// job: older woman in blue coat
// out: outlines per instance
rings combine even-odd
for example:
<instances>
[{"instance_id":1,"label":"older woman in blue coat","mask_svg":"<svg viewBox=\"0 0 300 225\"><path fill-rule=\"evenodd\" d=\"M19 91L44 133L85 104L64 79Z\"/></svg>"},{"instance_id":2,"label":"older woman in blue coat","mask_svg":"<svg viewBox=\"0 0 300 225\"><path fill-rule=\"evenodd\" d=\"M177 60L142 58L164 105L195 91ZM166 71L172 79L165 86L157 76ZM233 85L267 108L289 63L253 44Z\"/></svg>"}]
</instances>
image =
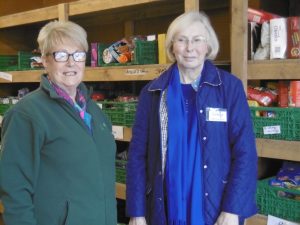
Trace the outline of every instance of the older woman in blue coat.
<instances>
[{"instance_id":1,"label":"older woman in blue coat","mask_svg":"<svg viewBox=\"0 0 300 225\"><path fill-rule=\"evenodd\" d=\"M129 159L127 169L127 214L130 218L130 225L233 225L243 224L243 219L256 214L255 193L256 189L257 157L255 141L250 113L243 87L241 81L233 75L214 66L210 60L215 59L219 49L219 42L207 16L201 12L187 12L175 19L170 25L167 32L166 41L167 54L174 63L159 77L144 87L140 95L129 153Z\"/></svg>"}]
</instances>

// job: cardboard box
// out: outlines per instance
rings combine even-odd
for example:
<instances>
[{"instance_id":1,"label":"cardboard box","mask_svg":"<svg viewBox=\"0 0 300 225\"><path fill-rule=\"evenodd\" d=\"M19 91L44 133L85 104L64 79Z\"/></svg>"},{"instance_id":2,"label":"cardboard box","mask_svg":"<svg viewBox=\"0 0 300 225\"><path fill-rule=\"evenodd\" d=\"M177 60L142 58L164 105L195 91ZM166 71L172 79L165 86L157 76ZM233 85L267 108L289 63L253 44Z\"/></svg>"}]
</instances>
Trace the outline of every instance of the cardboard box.
<instances>
[{"instance_id":1,"label":"cardboard box","mask_svg":"<svg viewBox=\"0 0 300 225\"><path fill-rule=\"evenodd\" d=\"M289 85L289 81L279 81L278 84L278 106L281 107L288 107L288 97Z\"/></svg>"},{"instance_id":2,"label":"cardboard box","mask_svg":"<svg viewBox=\"0 0 300 225\"><path fill-rule=\"evenodd\" d=\"M292 81L290 82L289 99L289 106L292 107L300 107L300 80L296 81Z\"/></svg>"},{"instance_id":3,"label":"cardboard box","mask_svg":"<svg viewBox=\"0 0 300 225\"><path fill-rule=\"evenodd\" d=\"M285 18L276 18L270 20L270 59L284 59L286 58L287 44L287 19Z\"/></svg>"},{"instance_id":4,"label":"cardboard box","mask_svg":"<svg viewBox=\"0 0 300 225\"><path fill-rule=\"evenodd\" d=\"M287 57L292 59L296 58L300 58L300 17L288 17L287 20L287 36L288 46L287 53Z\"/></svg>"}]
</instances>

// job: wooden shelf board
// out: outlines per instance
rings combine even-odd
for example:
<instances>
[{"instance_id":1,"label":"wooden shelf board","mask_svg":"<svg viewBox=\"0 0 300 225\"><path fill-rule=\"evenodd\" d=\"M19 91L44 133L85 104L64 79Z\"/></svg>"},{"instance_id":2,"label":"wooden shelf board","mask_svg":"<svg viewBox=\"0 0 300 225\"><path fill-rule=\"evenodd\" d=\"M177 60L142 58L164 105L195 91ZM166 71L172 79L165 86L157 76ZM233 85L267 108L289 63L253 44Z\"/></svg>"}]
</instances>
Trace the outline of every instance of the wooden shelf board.
<instances>
[{"instance_id":1,"label":"wooden shelf board","mask_svg":"<svg viewBox=\"0 0 300 225\"><path fill-rule=\"evenodd\" d=\"M145 65L125 66L105 67L101 67L87 68L86 71L84 81L129 81L148 80L152 80L160 75L163 71L167 69L168 65L166 64L161 65L159 64L154 64L150 65Z\"/></svg>"},{"instance_id":2,"label":"wooden shelf board","mask_svg":"<svg viewBox=\"0 0 300 225\"><path fill-rule=\"evenodd\" d=\"M56 4L55 6L51 6L22 12L8 15L0 17L0 28L6 28L21 25L44 21L48 20L57 19L58 17L58 7Z\"/></svg>"},{"instance_id":3,"label":"wooden shelf board","mask_svg":"<svg viewBox=\"0 0 300 225\"><path fill-rule=\"evenodd\" d=\"M143 65L121 66L94 67L86 67L84 81L86 82L109 81L143 81L152 80L156 78L171 65L169 64L152 64L148 65ZM12 81L7 80L0 78L0 83L27 83L40 82L40 77L44 70L29 70L25 71L7 71L3 72L12 76ZM229 65L229 61L216 61L215 64L220 66Z\"/></svg>"},{"instance_id":4,"label":"wooden shelf board","mask_svg":"<svg viewBox=\"0 0 300 225\"><path fill-rule=\"evenodd\" d=\"M300 80L300 59L288 59L284 60L264 60L248 61L248 79L251 80L255 80L276 79L289 79L287 80L296 79Z\"/></svg>"},{"instance_id":5,"label":"wooden shelf board","mask_svg":"<svg viewBox=\"0 0 300 225\"><path fill-rule=\"evenodd\" d=\"M245 221L245 225L267 225L267 216L259 214L257 214L249 218Z\"/></svg>"},{"instance_id":6,"label":"wooden shelf board","mask_svg":"<svg viewBox=\"0 0 300 225\"><path fill-rule=\"evenodd\" d=\"M125 200L126 198L126 186L125 184L117 183L116 184L116 198Z\"/></svg>"},{"instance_id":7,"label":"wooden shelf board","mask_svg":"<svg viewBox=\"0 0 300 225\"><path fill-rule=\"evenodd\" d=\"M259 157L273 158L278 159L289 160L296 161L300 161L300 141L286 141L282 140L262 139L256 139L257 152Z\"/></svg>"},{"instance_id":8,"label":"wooden shelf board","mask_svg":"<svg viewBox=\"0 0 300 225\"><path fill-rule=\"evenodd\" d=\"M165 70L166 70L169 65L167 64L154 64L150 65L145 65L125 66L103 67L87 67L85 73L84 82L108 81L134 81L151 80L157 77ZM40 82L40 77L44 70L30 70L28 71L6 71L5 73L12 75L12 81L5 80L0 77L0 83L21 83L36 82Z\"/></svg>"},{"instance_id":9,"label":"wooden shelf board","mask_svg":"<svg viewBox=\"0 0 300 225\"><path fill-rule=\"evenodd\" d=\"M119 1L111 0L94 1L90 0L82 0L80 1L70 2L69 5L69 15L71 16L89 13L102 11L115 9L118 8L130 7L143 4L155 3L156 2L161 2L161 0L138 0L140 1L134 0L117 0Z\"/></svg>"}]
</instances>

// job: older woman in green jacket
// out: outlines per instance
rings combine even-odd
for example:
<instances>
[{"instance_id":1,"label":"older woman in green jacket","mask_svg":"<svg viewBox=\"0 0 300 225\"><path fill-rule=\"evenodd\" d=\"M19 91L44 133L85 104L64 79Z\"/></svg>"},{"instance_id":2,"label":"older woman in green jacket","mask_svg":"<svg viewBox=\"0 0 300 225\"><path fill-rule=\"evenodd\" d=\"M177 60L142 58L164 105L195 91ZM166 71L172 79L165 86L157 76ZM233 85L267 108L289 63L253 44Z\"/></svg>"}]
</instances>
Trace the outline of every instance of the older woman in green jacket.
<instances>
[{"instance_id":1,"label":"older woman in green jacket","mask_svg":"<svg viewBox=\"0 0 300 225\"><path fill-rule=\"evenodd\" d=\"M114 170L115 144L110 123L99 108L90 98L86 87L82 82L84 75L86 56L88 45L85 31L75 23L54 21L49 23L40 30L38 40L46 73L41 76L41 83L39 88L23 98L5 114L2 126L2 148L0 176L1 199L4 205L4 221L6 225L116 225L115 174Z\"/></svg>"}]
</instances>

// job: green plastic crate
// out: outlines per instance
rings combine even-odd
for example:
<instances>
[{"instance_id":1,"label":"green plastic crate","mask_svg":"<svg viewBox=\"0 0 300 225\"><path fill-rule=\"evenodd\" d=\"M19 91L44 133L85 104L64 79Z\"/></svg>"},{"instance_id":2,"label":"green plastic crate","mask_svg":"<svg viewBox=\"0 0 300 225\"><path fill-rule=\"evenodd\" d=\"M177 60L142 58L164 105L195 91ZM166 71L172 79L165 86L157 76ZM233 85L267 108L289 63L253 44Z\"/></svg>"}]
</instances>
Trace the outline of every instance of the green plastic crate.
<instances>
[{"instance_id":1,"label":"green plastic crate","mask_svg":"<svg viewBox=\"0 0 300 225\"><path fill-rule=\"evenodd\" d=\"M122 126L131 127L132 126L134 122L136 109L137 101L122 102L110 101L101 101L103 102L99 102L101 106L103 112L108 116L111 121L112 125L118 125Z\"/></svg>"},{"instance_id":2,"label":"green plastic crate","mask_svg":"<svg viewBox=\"0 0 300 225\"><path fill-rule=\"evenodd\" d=\"M120 160L116 159L115 165L116 171L116 182L125 184L126 182L126 169L127 161L125 160Z\"/></svg>"},{"instance_id":3,"label":"green plastic crate","mask_svg":"<svg viewBox=\"0 0 300 225\"><path fill-rule=\"evenodd\" d=\"M0 103L0 115L4 115L5 112L10 108L11 104L6 104Z\"/></svg>"},{"instance_id":4,"label":"green plastic crate","mask_svg":"<svg viewBox=\"0 0 300 225\"><path fill-rule=\"evenodd\" d=\"M23 51L19 51L18 54L18 64L19 70L27 70L40 69L38 68L31 68L31 57L38 56L40 55L29 52Z\"/></svg>"},{"instance_id":5,"label":"green plastic crate","mask_svg":"<svg viewBox=\"0 0 300 225\"><path fill-rule=\"evenodd\" d=\"M300 190L294 190L285 188L270 186L268 181L273 178L268 178L258 181L258 185L256 197L258 207L261 214L267 215L271 215L291 221L300 222ZM294 199L290 199L285 197L281 197L283 192L286 192L292 195L298 196L297 198L298 200Z\"/></svg>"},{"instance_id":6,"label":"green plastic crate","mask_svg":"<svg viewBox=\"0 0 300 225\"><path fill-rule=\"evenodd\" d=\"M286 140L300 140L300 108L290 108L268 107L250 107L254 127L254 131L257 138L275 139Z\"/></svg>"},{"instance_id":7,"label":"green plastic crate","mask_svg":"<svg viewBox=\"0 0 300 225\"><path fill-rule=\"evenodd\" d=\"M98 44L98 66L122 66L135 65L156 64L158 63L158 46L157 41L135 41L135 47L132 61L127 63L109 63L107 64L103 62L102 54L105 49L110 46L109 44L105 44L101 43Z\"/></svg>"},{"instance_id":8,"label":"green plastic crate","mask_svg":"<svg viewBox=\"0 0 300 225\"><path fill-rule=\"evenodd\" d=\"M18 70L18 56L16 55L0 55L0 71L11 71Z\"/></svg>"}]
</instances>

